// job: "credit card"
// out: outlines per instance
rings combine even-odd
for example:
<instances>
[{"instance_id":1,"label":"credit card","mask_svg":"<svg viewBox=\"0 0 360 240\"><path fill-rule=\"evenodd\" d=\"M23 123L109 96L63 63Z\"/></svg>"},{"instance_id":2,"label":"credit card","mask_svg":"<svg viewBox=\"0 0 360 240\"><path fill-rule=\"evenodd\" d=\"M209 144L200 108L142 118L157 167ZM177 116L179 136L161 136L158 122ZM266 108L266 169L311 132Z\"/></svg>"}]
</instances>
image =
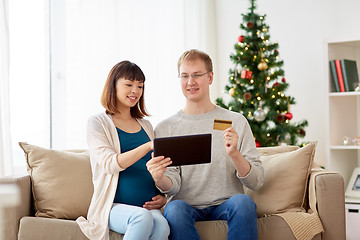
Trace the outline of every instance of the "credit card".
<instances>
[{"instance_id":1,"label":"credit card","mask_svg":"<svg viewBox=\"0 0 360 240\"><path fill-rule=\"evenodd\" d=\"M231 127L232 123L232 121L230 120L225 120L215 119L214 122L213 129L218 130L224 130L230 127Z\"/></svg>"}]
</instances>

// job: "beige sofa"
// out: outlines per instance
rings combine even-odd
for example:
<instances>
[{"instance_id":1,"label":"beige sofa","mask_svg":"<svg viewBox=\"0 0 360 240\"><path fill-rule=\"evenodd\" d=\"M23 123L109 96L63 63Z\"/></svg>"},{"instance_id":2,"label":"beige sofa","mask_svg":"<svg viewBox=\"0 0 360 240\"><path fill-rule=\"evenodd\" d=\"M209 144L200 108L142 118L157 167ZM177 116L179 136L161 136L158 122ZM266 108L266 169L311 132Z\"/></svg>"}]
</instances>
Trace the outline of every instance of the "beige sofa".
<instances>
[{"instance_id":1,"label":"beige sofa","mask_svg":"<svg viewBox=\"0 0 360 240\"><path fill-rule=\"evenodd\" d=\"M259 239L270 240L287 240L296 239L292 230L281 213L285 213L310 215L306 212L314 212L320 219L324 231L314 235L311 239L341 240L345 238L345 211L343 178L337 173L328 172L324 170L311 170L315 146L310 151L305 147L301 149L293 148L263 148L258 150L261 153L266 176L265 180L269 183L264 185L260 192L255 194L251 191L246 191L254 199L258 206L258 225ZM52 173L52 178L46 176L47 182L37 176L41 171L52 172L49 166L44 167L42 162L48 163L57 158L56 162L63 164L68 164L62 157L63 152L44 149L32 145L22 144L29 167L29 175L4 178L0 179L0 184L14 184L19 187L21 195L21 205L4 209L3 227L6 240L39 240L43 239L60 240L74 239L78 240L87 239L82 233L74 220L74 215L63 220L53 216L46 216L44 210L50 215L56 216L58 209L44 206L41 199L39 187L45 188L41 184L51 182L56 176ZM279 195L278 189L273 189L278 179L283 186L290 182L294 187L304 185L304 194L300 208L289 206L285 209L281 209L284 203L279 197L286 197L286 192ZM212 221L210 222L197 222L196 226L203 240L226 240L227 224L223 221ZM311 158L308 164L309 170L306 174L306 182L291 183L293 176L285 182L281 175L285 170L276 171L280 168L278 163L285 168L289 168L284 161L290 159L290 165L295 176L302 166L295 165L294 161L303 164L304 160L299 161L295 160L304 156ZM53 185L69 201L73 201L66 188ZM59 169L68 180L74 167L65 171L56 165L55 169ZM123 239L122 235L110 231L110 240ZM69 184L68 188L76 188L76 182ZM282 191L292 192L293 188L286 187ZM52 191L50 186L46 186L46 192ZM59 195L53 202L62 197ZM72 205L79 203L75 200ZM270 206L263 206L270 202ZM73 165L74 159L69 162ZM299 239L305 239L301 235ZM273 191L276 196L271 195ZM56 206L62 205L58 202ZM270 195L267 189L271 190ZM70 158L66 154L66 159ZM44 155L49 157L44 159ZM269 209L275 207L279 209ZM313 205L311 210L309 206ZM41 168L37 169L40 164ZM268 163L272 161L276 163Z\"/></svg>"}]
</instances>

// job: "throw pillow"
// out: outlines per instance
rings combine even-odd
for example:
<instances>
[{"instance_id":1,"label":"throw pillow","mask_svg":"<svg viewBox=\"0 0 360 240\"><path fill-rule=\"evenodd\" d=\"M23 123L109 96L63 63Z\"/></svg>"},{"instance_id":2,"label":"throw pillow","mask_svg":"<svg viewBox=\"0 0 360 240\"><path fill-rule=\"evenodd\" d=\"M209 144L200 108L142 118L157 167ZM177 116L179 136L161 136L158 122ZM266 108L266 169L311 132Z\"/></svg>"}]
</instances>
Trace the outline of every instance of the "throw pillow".
<instances>
[{"instance_id":1,"label":"throw pillow","mask_svg":"<svg viewBox=\"0 0 360 240\"><path fill-rule=\"evenodd\" d=\"M272 155L280 153L289 152L299 149L299 147L298 146L286 145L281 145L283 146L267 147L261 147L257 148L258 152L259 152L260 156L265 155Z\"/></svg>"},{"instance_id":2,"label":"throw pillow","mask_svg":"<svg viewBox=\"0 0 360 240\"><path fill-rule=\"evenodd\" d=\"M19 144L25 154L28 172L31 178L35 212L35 216L68 219L75 219L80 216L86 216L93 192L92 177L89 156L87 150L74 150L64 151L47 149L21 142Z\"/></svg>"},{"instance_id":3,"label":"throw pillow","mask_svg":"<svg viewBox=\"0 0 360 240\"><path fill-rule=\"evenodd\" d=\"M257 213L259 217L266 215L275 214L290 211L304 211L303 206L305 202L306 191L308 179L315 155L316 143L314 142L295 150L293 148L289 148L289 152L275 151L280 153L268 155L260 155L260 159L264 168L264 184L260 190L256 191L245 189L245 193L249 195L254 200L257 205ZM274 150L267 153L274 153Z\"/></svg>"}]
</instances>

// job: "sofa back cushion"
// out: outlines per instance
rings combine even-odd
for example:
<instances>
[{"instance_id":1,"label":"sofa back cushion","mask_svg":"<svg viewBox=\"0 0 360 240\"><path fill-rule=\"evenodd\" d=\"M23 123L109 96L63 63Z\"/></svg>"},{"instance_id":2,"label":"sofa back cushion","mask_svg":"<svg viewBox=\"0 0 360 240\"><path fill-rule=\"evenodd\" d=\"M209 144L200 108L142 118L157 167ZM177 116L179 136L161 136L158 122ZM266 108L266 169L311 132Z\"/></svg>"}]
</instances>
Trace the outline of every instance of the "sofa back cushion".
<instances>
[{"instance_id":1,"label":"sofa back cushion","mask_svg":"<svg viewBox=\"0 0 360 240\"><path fill-rule=\"evenodd\" d=\"M281 213L288 211L303 211L304 208L308 178L312 167L315 153L316 143L313 142L301 148L294 146L284 146L269 148L260 148L258 149L264 170L264 183L261 189L257 191L255 191L245 188L245 193L249 195L255 202L257 205L257 213L259 217L266 215Z\"/></svg>"},{"instance_id":2,"label":"sofa back cushion","mask_svg":"<svg viewBox=\"0 0 360 240\"><path fill-rule=\"evenodd\" d=\"M259 152L260 156L265 156L277 154L282 153L291 152L299 149L301 147L290 145L280 145L282 146L266 147L261 147L257 148L258 152Z\"/></svg>"},{"instance_id":3,"label":"sofa back cushion","mask_svg":"<svg viewBox=\"0 0 360 240\"><path fill-rule=\"evenodd\" d=\"M52 150L20 142L19 145L24 151L27 164L27 169L32 181L32 191L34 200L35 216L68 219L75 219L80 216L86 216L93 192L91 169L88 152L85 150L70 150L66 151Z\"/></svg>"},{"instance_id":4,"label":"sofa back cushion","mask_svg":"<svg viewBox=\"0 0 360 240\"><path fill-rule=\"evenodd\" d=\"M19 144L25 154L28 171L32 181L32 189L34 201L35 215L41 217L47 217L69 219L75 219L80 216L86 217L93 191L91 168L88 151L84 150L52 150L20 142ZM245 193L249 195L254 200L257 205L257 213L259 217L289 211L303 211L303 206L305 202L305 198L308 178L313 162L316 147L316 143L311 143L302 148L294 146L285 146L258 148L264 169L264 185L260 190L255 191L245 188Z\"/></svg>"}]
</instances>

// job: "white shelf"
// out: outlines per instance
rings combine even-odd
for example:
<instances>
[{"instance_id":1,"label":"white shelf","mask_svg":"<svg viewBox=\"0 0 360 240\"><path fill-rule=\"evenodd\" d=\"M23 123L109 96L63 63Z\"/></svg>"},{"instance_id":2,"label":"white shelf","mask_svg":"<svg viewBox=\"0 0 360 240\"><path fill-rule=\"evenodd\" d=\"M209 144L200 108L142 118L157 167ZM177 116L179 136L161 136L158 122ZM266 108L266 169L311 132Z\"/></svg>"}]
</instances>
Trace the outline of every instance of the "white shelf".
<instances>
[{"instance_id":1,"label":"white shelf","mask_svg":"<svg viewBox=\"0 0 360 240\"><path fill-rule=\"evenodd\" d=\"M347 185L353 172L353 169L360 166L360 145L343 145L343 139L345 135L351 139L360 136L360 92L334 92L333 81L330 74L331 74L329 62L330 60L339 59L348 59L357 61L358 73L360 73L360 35L359 37L344 39L334 39L325 43L325 62L326 70L325 89L327 92L327 111L328 115L327 128L327 140L326 147L327 149L326 168L338 172L343 176L345 185Z\"/></svg>"},{"instance_id":2,"label":"white shelf","mask_svg":"<svg viewBox=\"0 0 360 240\"><path fill-rule=\"evenodd\" d=\"M360 92L357 92L354 91L350 92L333 92L329 93L329 96L332 97L339 97L354 96L360 96Z\"/></svg>"},{"instance_id":3,"label":"white shelf","mask_svg":"<svg viewBox=\"0 0 360 240\"><path fill-rule=\"evenodd\" d=\"M360 198L345 197L345 203L347 204L351 203L349 204L360 204Z\"/></svg>"},{"instance_id":4,"label":"white shelf","mask_svg":"<svg viewBox=\"0 0 360 240\"><path fill-rule=\"evenodd\" d=\"M345 197L345 203L348 204L360 204L360 198Z\"/></svg>"},{"instance_id":5,"label":"white shelf","mask_svg":"<svg viewBox=\"0 0 360 240\"><path fill-rule=\"evenodd\" d=\"M360 36L353 38L332 40L326 42L325 61L326 70L325 75L325 90L327 94L327 130L327 140L326 147L327 153L326 164L326 168L340 173L344 179L345 189L349 182L354 169L360 166L360 146L356 145L343 145L343 139L346 135L350 139L360 136L360 92L334 92L333 82L330 71L329 61L336 59L348 59L357 61L358 73L360 73ZM345 197L346 219L346 228L347 236L357 236L352 239L358 239L360 232L359 224L360 218L360 198L355 198Z\"/></svg>"},{"instance_id":6,"label":"white shelf","mask_svg":"<svg viewBox=\"0 0 360 240\"><path fill-rule=\"evenodd\" d=\"M341 150L352 150L350 149L356 150L360 150L360 146L354 145L334 145L330 146L330 149Z\"/></svg>"}]
</instances>

